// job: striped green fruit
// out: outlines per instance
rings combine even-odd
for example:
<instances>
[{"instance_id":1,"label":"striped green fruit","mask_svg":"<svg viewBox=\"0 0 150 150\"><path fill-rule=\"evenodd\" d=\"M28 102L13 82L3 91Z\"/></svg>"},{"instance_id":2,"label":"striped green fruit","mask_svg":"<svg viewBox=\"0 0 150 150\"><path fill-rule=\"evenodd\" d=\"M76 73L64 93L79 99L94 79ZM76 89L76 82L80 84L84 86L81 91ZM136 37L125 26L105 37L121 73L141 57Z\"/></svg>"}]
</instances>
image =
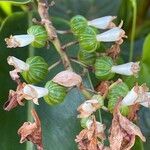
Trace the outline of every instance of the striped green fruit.
<instances>
[{"instance_id":1,"label":"striped green fruit","mask_svg":"<svg viewBox=\"0 0 150 150\"><path fill-rule=\"evenodd\" d=\"M58 84L53 82L54 81L48 81L45 86L45 88L47 88L49 92L47 96L44 97L45 102L49 104L49 105L53 105L62 103L64 101L65 97L67 94L67 88L62 86Z\"/></svg>"},{"instance_id":2,"label":"striped green fruit","mask_svg":"<svg viewBox=\"0 0 150 150\"><path fill-rule=\"evenodd\" d=\"M87 65L94 65L96 58L96 53L95 52L89 53L85 50L79 50L78 55L78 60Z\"/></svg>"},{"instance_id":3,"label":"striped green fruit","mask_svg":"<svg viewBox=\"0 0 150 150\"><path fill-rule=\"evenodd\" d=\"M88 25L87 21L84 17L80 15L77 15L73 17L70 22L71 29L74 34L78 36L80 34L81 34Z\"/></svg>"},{"instance_id":4,"label":"striped green fruit","mask_svg":"<svg viewBox=\"0 0 150 150\"><path fill-rule=\"evenodd\" d=\"M46 31L44 27L39 25L34 25L30 27L27 31L28 34L33 35L34 35L35 39L32 43L31 43L33 47L40 48L45 46L48 39L48 36Z\"/></svg>"},{"instance_id":5,"label":"striped green fruit","mask_svg":"<svg viewBox=\"0 0 150 150\"><path fill-rule=\"evenodd\" d=\"M111 57L106 56L102 56L102 57L97 58L94 67L95 65L95 74L98 79L104 80L108 80L112 78L113 78L114 74L114 73L111 72L111 69L113 65L113 61Z\"/></svg>"},{"instance_id":6,"label":"striped green fruit","mask_svg":"<svg viewBox=\"0 0 150 150\"><path fill-rule=\"evenodd\" d=\"M116 84L109 90L107 98L108 98L108 110L109 108L110 112L113 112L115 106L119 99L119 98L123 97L122 98L126 96L129 91L129 89L127 85L123 82L119 82L121 83ZM126 116L128 115L129 111L129 107L127 106L121 106L120 110L123 115Z\"/></svg>"},{"instance_id":7,"label":"striped green fruit","mask_svg":"<svg viewBox=\"0 0 150 150\"><path fill-rule=\"evenodd\" d=\"M83 32L79 35L79 41L80 47L90 53L95 51L99 46L100 43L98 42L96 38L96 34L95 30L91 27L87 26Z\"/></svg>"},{"instance_id":8,"label":"striped green fruit","mask_svg":"<svg viewBox=\"0 0 150 150\"><path fill-rule=\"evenodd\" d=\"M46 77L48 73L48 65L42 57L38 56L34 56L29 58L26 60L26 62L29 66L29 70L28 71L24 71L21 73L23 77L27 83L37 83L43 81Z\"/></svg>"}]
</instances>

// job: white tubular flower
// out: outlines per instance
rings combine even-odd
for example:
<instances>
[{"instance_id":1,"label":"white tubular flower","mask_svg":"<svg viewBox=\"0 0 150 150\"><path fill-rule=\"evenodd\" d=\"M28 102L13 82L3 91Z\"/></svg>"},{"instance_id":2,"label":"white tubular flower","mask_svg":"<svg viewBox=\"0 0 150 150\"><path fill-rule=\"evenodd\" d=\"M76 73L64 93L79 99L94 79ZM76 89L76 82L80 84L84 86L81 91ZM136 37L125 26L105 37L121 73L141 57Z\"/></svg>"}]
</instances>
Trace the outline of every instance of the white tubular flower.
<instances>
[{"instance_id":1,"label":"white tubular flower","mask_svg":"<svg viewBox=\"0 0 150 150\"><path fill-rule=\"evenodd\" d=\"M124 97L122 101L122 105L128 106L133 105L137 103L138 103L146 107L150 106L149 105L150 99L150 93L146 91L148 91L148 89L145 85L137 86L137 85L133 87L129 93L128 91L128 94Z\"/></svg>"},{"instance_id":2,"label":"white tubular flower","mask_svg":"<svg viewBox=\"0 0 150 150\"><path fill-rule=\"evenodd\" d=\"M48 89L41 87L35 86L28 84L23 88L23 94L25 99L29 100L33 100L34 103L38 105L39 105L38 100L40 98L47 95L48 93Z\"/></svg>"},{"instance_id":3,"label":"white tubular flower","mask_svg":"<svg viewBox=\"0 0 150 150\"><path fill-rule=\"evenodd\" d=\"M29 69L29 65L27 64L23 61L13 56L9 56L7 59L8 64L14 66L15 69L14 70L9 72L12 79L15 80L19 78L18 74L17 73L24 71L28 71Z\"/></svg>"},{"instance_id":4,"label":"white tubular flower","mask_svg":"<svg viewBox=\"0 0 150 150\"><path fill-rule=\"evenodd\" d=\"M12 36L11 34L10 38L6 38L5 40L8 48L10 48L23 47L28 45L34 41L35 39L34 35L25 34L23 35L16 35Z\"/></svg>"},{"instance_id":5,"label":"white tubular flower","mask_svg":"<svg viewBox=\"0 0 150 150\"><path fill-rule=\"evenodd\" d=\"M100 104L99 104L98 100L94 99L90 100L88 100L86 101L78 107L77 111L81 114L78 115L79 118L84 118L88 117L99 108L100 108Z\"/></svg>"},{"instance_id":6,"label":"white tubular flower","mask_svg":"<svg viewBox=\"0 0 150 150\"><path fill-rule=\"evenodd\" d=\"M97 40L97 41L106 42L116 42L118 44L122 44L123 40L122 38L126 38L128 36L125 35L125 31L119 27L114 27L116 28L113 28L96 36Z\"/></svg>"},{"instance_id":7,"label":"white tubular flower","mask_svg":"<svg viewBox=\"0 0 150 150\"><path fill-rule=\"evenodd\" d=\"M116 16L106 16L104 17L99 18L89 21L88 20L88 25L101 29L107 29L116 27L116 25L112 22L115 18L116 20Z\"/></svg>"},{"instance_id":8,"label":"white tubular flower","mask_svg":"<svg viewBox=\"0 0 150 150\"><path fill-rule=\"evenodd\" d=\"M114 66L111 68L111 72L117 73L118 74L125 75L129 76L134 75L136 76L140 70L139 62L134 62L136 63L132 62L130 62L125 64Z\"/></svg>"}]
</instances>

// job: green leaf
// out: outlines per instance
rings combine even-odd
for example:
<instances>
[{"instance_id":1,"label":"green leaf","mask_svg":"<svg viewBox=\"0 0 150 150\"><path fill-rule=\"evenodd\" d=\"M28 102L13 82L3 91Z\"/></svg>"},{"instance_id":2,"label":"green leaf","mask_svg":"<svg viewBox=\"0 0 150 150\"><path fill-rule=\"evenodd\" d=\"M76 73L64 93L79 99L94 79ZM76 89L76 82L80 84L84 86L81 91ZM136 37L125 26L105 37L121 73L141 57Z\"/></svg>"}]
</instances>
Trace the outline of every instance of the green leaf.
<instances>
[{"instance_id":1,"label":"green leaf","mask_svg":"<svg viewBox=\"0 0 150 150\"><path fill-rule=\"evenodd\" d=\"M25 4L31 2L33 0L0 0L0 2L9 2L17 4Z\"/></svg>"}]
</instances>

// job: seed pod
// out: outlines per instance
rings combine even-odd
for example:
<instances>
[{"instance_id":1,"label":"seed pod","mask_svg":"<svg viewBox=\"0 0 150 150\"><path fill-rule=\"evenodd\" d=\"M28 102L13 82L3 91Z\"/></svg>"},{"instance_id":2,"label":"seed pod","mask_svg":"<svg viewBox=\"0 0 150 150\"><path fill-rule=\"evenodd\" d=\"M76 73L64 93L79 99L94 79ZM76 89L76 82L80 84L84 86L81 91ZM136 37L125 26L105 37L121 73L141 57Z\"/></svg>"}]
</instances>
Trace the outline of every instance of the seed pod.
<instances>
[{"instance_id":1,"label":"seed pod","mask_svg":"<svg viewBox=\"0 0 150 150\"><path fill-rule=\"evenodd\" d=\"M99 43L96 38L96 34L95 30L91 27L86 27L84 31L80 34L79 39L79 41L80 47L90 53L95 51L99 46Z\"/></svg>"},{"instance_id":2,"label":"seed pod","mask_svg":"<svg viewBox=\"0 0 150 150\"><path fill-rule=\"evenodd\" d=\"M62 103L64 100L67 93L67 88L64 87L58 84L53 82L54 81L48 81L45 86L45 88L47 88L49 92L48 95L47 94L44 98L45 102L49 104L49 105L53 105Z\"/></svg>"},{"instance_id":3,"label":"seed pod","mask_svg":"<svg viewBox=\"0 0 150 150\"><path fill-rule=\"evenodd\" d=\"M48 65L42 57L38 56L35 56L31 57L26 60L26 64L30 65L29 66L29 70L25 71L24 71L21 73L23 77L26 81L28 83L36 83L40 82L44 80L48 73Z\"/></svg>"},{"instance_id":4,"label":"seed pod","mask_svg":"<svg viewBox=\"0 0 150 150\"><path fill-rule=\"evenodd\" d=\"M115 106L119 99L119 98L123 97L122 98L126 96L129 91L129 89L127 85L123 82L119 82L118 84L114 84L110 90L109 90L107 98L108 98L108 110L109 108L110 112L113 112ZM128 106L127 106L121 106L120 110L122 114L126 116L127 114L128 116L129 108Z\"/></svg>"},{"instance_id":5,"label":"seed pod","mask_svg":"<svg viewBox=\"0 0 150 150\"><path fill-rule=\"evenodd\" d=\"M72 32L76 35L78 36L81 32L82 33L87 26L87 21L83 16L79 15L76 15L78 16L74 16L71 20L70 23Z\"/></svg>"},{"instance_id":6,"label":"seed pod","mask_svg":"<svg viewBox=\"0 0 150 150\"><path fill-rule=\"evenodd\" d=\"M87 65L93 65L95 63L96 57L96 53L95 52L89 53L85 50L81 49L83 50L79 50L78 55L78 59L82 62Z\"/></svg>"},{"instance_id":7,"label":"seed pod","mask_svg":"<svg viewBox=\"0 0 150 150\"><path fill-rule=\"evenodd\" d=\"M98 79L104 80L108 80L112 78L113 78L114 74L114 73L111 72L111 69L113 65L113 61L111 57L105 56L101 57L100 57L96 59L95 66L95 74Z\"/></svg>"},{"instance_id":8,"label":"seed pod","mask_svg":"<svg viewBox=\"0 0 150 150\"><path fill-rule=\"evenodd\" d=\"M34 41L31 43L33 47L40 48L45 46L46 44L46 40L47 42L48 37L47 33L44 27L39 25L33 25L35 26L31 26L27 31L28 34L30 35L34 35Z\"/></svg>"}]
</instances>

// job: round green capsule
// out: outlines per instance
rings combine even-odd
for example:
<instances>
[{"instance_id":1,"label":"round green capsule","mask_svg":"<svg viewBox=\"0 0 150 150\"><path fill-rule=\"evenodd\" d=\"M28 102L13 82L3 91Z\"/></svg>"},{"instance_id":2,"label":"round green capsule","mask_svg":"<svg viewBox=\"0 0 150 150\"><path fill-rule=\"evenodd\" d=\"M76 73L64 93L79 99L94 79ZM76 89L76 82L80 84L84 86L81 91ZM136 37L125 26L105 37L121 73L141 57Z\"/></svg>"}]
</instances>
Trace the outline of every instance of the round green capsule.
<instances>
[{"instance_id":1,"label":"round green capsule","mask_svg":"<svg viewBox=\"0 0 150 150\"><path fill-rule=\"evenodd\" d=\"M40 48L45 46L48 39L48 36L46 31L44 27L39 25L34 25L30 27L27 31L28 34L33 35L34 35L35 39L32 43L31 43L33 47Z\"/></svg>"},{"instance_id":2,"label":"round green capsule","mask_svg":"<svg viewBox=\"0 0 150 150\"><path fill-rule=\"evenodd\" d=\"M23 77L26 81L28 83L37 83L43 81L46 77L48 73L48 65L42 57L38 56L34 56L29 58L26 60L26 62L29 66L29 70L28 71L24 71L21 73Z\"/></svg>"},{"instance_id":3,"label":"round green capsule","mask_svg":"<svg viewBox=\"0 0 150 150\"><path fill-rule=\"evenodd\" d=\"M78 60L87 65L94 65L96 58L96 53L95 52L89 53L85 50L81 49L83 50L79 50L78 55Z\"/></svg>"},{"instance_id":4,"label":"round green capsule","mask_svg":"<svg viewBox=\"0 0 150 150\"><path fill-rule=\"evenodd\" d=\"M126 96L129 91L129 89L127 85L123 82L121 82L117 84L114 84L114 86L111 86L113 87L109 90L107 98L108 98L108 109L111 111L109 112L113 112L115 106L119 99L119 98L123 97L122 98ZM123 115L126 116L128 115L129 111L129 107L127 106L121 106L120 110Z\"/></svg>"},{"instance_id":5,"label":"round green capsule","mask_svg":"<svg viewBox=\"0 0 150 150\"><path fill-rule=\"evenodd\" d=\"M98 79L104 80L108 80L112 78L113 78L114 74L114 73L111 72L111 69L113 65L113 61L111 57L106 56L102 56L102 57L97 58L94 67L95 65L95 74Z\"/></svg>"},{"instance_id":6,"label":"round green capsule","mask_svg":"<svg viewBox=\"0 0 150 150\"><path fill-rule=\"evenodd\" d=\"M97 41L96 37L96 33L92 27L86 27L84 31L79 35L79 41L80 47L90 53L95 51L99 46L100 43Z\"/></svg>"},{"instance_id":7,"label":"round green capsule","mask_svg":"<svg viewBox=\"0 0 150 150\"><path fill-rule=\"evenodd\" d=\"M53 82L54 81L48 81L45 86L45 88L47 88L49 92L47 96L44 97L45 102L49 104L49 105L53 105L62 103L64 101L65 97L67 94L67 88L62 86L58 84Z\"/></svg>"},{"instance_id":8,"label":"round green capsule","mask_svg":"<svg viewBox=\"0 0 150 150\"><path fill-rule=\"evenodd\" d=\"M87 21L83 16L79 15L75 16L71 19L70 24L72 32L76 35L77 35L81 34L88 25Z\"/></svg>"}]
</instances>

